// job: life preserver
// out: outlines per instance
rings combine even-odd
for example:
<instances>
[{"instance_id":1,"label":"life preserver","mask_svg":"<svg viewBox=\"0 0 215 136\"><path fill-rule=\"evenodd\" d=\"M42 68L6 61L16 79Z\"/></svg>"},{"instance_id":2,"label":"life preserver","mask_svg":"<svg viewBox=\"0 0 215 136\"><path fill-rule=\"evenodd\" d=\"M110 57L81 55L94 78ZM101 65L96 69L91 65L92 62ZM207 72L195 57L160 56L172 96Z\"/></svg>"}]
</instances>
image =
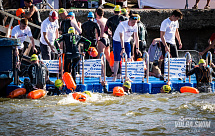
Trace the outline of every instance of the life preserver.
<instances>
[{"instance_id":1,"label":"life preserver","mask_svg":"<svg viewBox=\"0 0 215 136\"><path fill-rule=\"evenodd\" d=\"M117 87L119 86L115 87L114 87L113 91L113 95L116 96L124 96L124 89L121 87Z\"/></svg>"},{"instance_id":2,"label":"life preserver","mask_svg":"<svg viewBox=\"0 0 215 136\"><path fill-rule=\"evenodd\" d=\"M137 61L143 61L143 58L137 58Z\"/></svg>"},{"instance_id":3,"label":"life preserver","mask_svg":"<svg viewBox=\"0 0 215 136\"><path fill-rule=\"evenodd\" d=\"M26 89L24 88L19 88L17 89L16 89L10 93L7 97L10 98L15 98L21 95L27 94L26 93Z\"/></svg>"},{"instance_id":4,"label":"life preserver","mask_svg":"<svg viewBox=\"0 0 215 136\"><path fill-rule=\"evenodd\" d=\"M73 90L77 89L76 88L76 84L73 79L70 73L66 72L63 74L63 80L65 83L68 89Z\"/></svg>"},{"instance_id":5,"label":"life preserver","mask_svg":"<svg viewBox=\"0 0 215 136\"><path fill-rule=\"evenodd\" d=\"M74 99L80 101L81 102L85 102L86 100L86 96L83 94L79 92L74 93L72 94Z\"/></svg>"},{"instance_id":6,"label":"life preserver","mask_svg":"<svg viewBox=\"0 0 215 136\"><path fill-rule=\"evenodd\" d=\"M29 92L27 98L32 99L38 99L45 96L46 95L46 91L42 89L38 89L38 90L31 91L30 94Z\"/></svg>"},{"instance_id":7,"label":"life preserver","mask_svg":"<svg viewBox=\"0 0 215 136\"><path fill-rule=\"evenodd\" d=\"M113 67L114 65L114 55L112 50L110 53L110 66Z\"/></svg>"},{"instance_id":8,"label":"life preserver","mask_svg":"<svg viewBox=\"0 0 215 136\"><path fill-rule=\"evenodd\" d=\"M199 94L199 93L198 89L197 89L193 87L187 86L183 86L185 87L181 87L180 92L183 93L192 93Z\"/></svg>"},{"instance_id":9,"label":"life preserver","mask_svg":"<svg viewBox=\"0 0 215 136\"><path fill-rule=\"evenodd\" d=\"M18 10L17 8L16 15L18 18L23 12L25 15L25 11L21 8L19 8ZM20 24L20 21L18 19L18 24Z\"/></svg>"},{"instance_id":10,"label":"life preserver","mask_svg":"<svg viewBox=\"0 0 215 136\"><path fill-rule=\"evenodd\" d=\"M98 52L95 47L89 47L88 52L88 54L92 57L97 57L98 53Z\"/></svg>"}]
</instances>

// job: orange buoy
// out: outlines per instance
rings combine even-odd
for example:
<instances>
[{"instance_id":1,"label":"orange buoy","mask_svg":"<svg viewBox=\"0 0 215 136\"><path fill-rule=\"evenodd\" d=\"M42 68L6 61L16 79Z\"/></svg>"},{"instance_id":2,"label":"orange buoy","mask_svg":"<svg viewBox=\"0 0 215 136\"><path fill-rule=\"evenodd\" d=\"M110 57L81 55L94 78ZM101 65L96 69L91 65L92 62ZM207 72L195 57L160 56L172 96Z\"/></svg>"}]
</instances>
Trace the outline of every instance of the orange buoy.
<instances>
[{"instance_id":1,"label":"orange buoy","mask_svg":"<svg viewBox=\"0 0 215 136\"><path fill-rule=\"evenodd\" d=\"M25 11L21 8L19 8L18 10L17 8L16 15L18 18L23 12L25 15ZM20 24L20 21L18 19L18 24Z\"/></svg>"},{"instance_id":2,"label":"orange buoy","mask_svg":"<svg viewBox=\"0 0 215 136\"><path fill-rule=\"evenodd\" d=\"M112 50L110 53L110 66L113 67L114 65L114 55Z\"/></svg>"},{"instance_id":3,"label":"orange buoy","mask_svg":"<svg viewBox=\"0 0 215 136\"><path fill-rule=\"evenodd\" d=\"M46 92L46 91L42 89L38 89L38 90L31 91L30 94L29 92L27 98L32 99L38 99L45 96Z\"/></svg>"},{"instance_id":4,"label":"orange buoy","mask_svg":"<svg viewBox=\"0 0 215 136\"><path fill-rule=\"evenodd\" d=\"M137 61L143 61L143 59L141 58L137 58Z\"/></svg>"},{"instance_id":5,"label":"orange buoy","mask_svg":"<svg viewBox=\"0 0 215 136\"><path fill-rule=\"evenodd\" d=\"M19 88L17 89L16 89L10 93L7 97L10 98L15 98L21 95L27 94L26 93L26 89L24 88Z\"/></svg>"},{"instance_id":6,"label":"orange buoy","mask_svg":"<svg viewBox=\"0 0 215 136\"><path fill-rule=\"evenodd\" d=\"M199 94L199 93L198 89L197 89L193 87L187 86L183 86L185 87L181 87L180 92L183 93L190 93Z\"/></svg>"},{"instance_id":7,"label":"orange buoy","mask_svg":"<svg viewBox=\"0 0 215 136\"><path fill-rule=\"evenodd\" d=\"M73 79L70 73L66 72L63 74L63 80L65 83L68 89L73 90L77 89L76 88L76 84Z\"/></svg>"},{"instance_id":8,"label":"orange buoy","mask_svg":"<svg viewBox=\"0 0 215 136\"><path fill-rule=\"evenodd\" d=\"M116 96L124 96L124 89L121 87L117 87L119 86L115 87L114 87L113 91L113 95Z\"/></svg>"},{"instance_id":9,"label":"orange buoy","mask_svg":"<svg viewBox=\"0 0 215 136\"><path fill-rule=\"evenodd\" d=\"M88 52L88 54L92 57L97 57L98 53L97 49L94 47L89 47Z\"/></svg>"},{"instance_id":10,"label":"orange buoy","mask_svg":"<svg viewBox=\"0 0 215 136\"><path fill-rule=\"evenodd\" d=\"M74 99L80 101L81 102L85 102L86 100L86 96L83 94L79 92L74 93L72 94Z\"/></svg>"}]
</instances>

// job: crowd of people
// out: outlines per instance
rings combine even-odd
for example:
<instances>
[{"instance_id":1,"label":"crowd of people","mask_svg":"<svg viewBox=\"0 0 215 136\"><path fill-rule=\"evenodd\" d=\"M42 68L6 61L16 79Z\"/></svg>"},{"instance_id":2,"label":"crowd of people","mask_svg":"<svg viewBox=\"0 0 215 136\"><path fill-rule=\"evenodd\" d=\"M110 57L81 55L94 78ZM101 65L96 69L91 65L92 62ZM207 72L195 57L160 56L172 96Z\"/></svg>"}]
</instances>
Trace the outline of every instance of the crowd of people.
<instances>
[{"instance_id":1,"label":"crowd of people","mask_svg":"<svg viewBox=\"0 0 215 136\"><path fill-rule=\"evenodd\" d=\"M33 0L24 0L25 5L29 8L29 12L25 14L20 14L22 18L19 25L14 27L12 30L12 37L20 39L22 44L16 48L15 55L21 58L25 49L23 43L26 37L30 37L33 55L40 55L42 60L48 60L55 59L64 54L64 72L71 72L74 80L76 79L76 68L80 59L80 54L84 54L86 59L93 58L99 58L101 53L105 53L108 64L110 63L110 52L113 51L114 57L114 66L109 65L112 73L113 81L120 77L121 73L120 63L123 53L127 54L128 61L135 61L139 58L141 58L144 51L146 51L147 32L146 27L140 20L140 15L133 11L129 12L127 8L122 8L118 5L115 6L114 11L114 15L108 19L104 17L104 12L102 8L97 8L94 13L89 11L87 18L89 19L85 22L81 23L76 20L74 12L68 12L62 8L57 12L54 10L50 12L48 17L43 21L41 21L40 16L36 7L32 5ZM150 46L148 50L150 65L150 75L159 78L163 81L164 67L164 63L163 59L166 52L169 52L171 57L176 58L178 57L176 42L176 38L180 49L182 48L182 44L178 28L179 28L179 24L178 20L183 18L182 12L179 10L174 10L170 16L161 23L160 32L160 38L155 38ZM35 47L34 38L39 38L38 27L31 31L30 27L28 27L28 20L38 25L41 25L40 35L40 52ZM34 56L32 60L38 65L37 68L30 69L29 77L33 80L34 74L38 74L34 70L39 68L43 69L43 65L38 62L38 57ZM90 57L88 50L91 46L98 50L98 57ZM41 70L40 74L44 76L40 81L43 85L48 77L46 73ZM211 40L211 44L208 48L213 48L214 44ZM59 16L62 21L58 22ZM200 54L203 54L207 51L204 51ZM125 79L129 81L131 79Z\"/></svg>"}]
</instances>

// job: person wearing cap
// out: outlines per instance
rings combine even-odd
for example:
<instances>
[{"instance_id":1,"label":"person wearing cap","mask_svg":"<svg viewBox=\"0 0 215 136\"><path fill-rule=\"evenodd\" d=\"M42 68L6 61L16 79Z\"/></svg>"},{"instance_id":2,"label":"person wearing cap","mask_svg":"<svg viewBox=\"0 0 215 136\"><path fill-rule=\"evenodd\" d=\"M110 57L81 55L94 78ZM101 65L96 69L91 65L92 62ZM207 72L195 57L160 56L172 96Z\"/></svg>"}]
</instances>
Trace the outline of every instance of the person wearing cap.
<instances>
[{"instance_id":1,"label":"person wearing cap","mask_svg":"<svg viewBox=\"0 0 215 136\"><path fill-rule=\"evenodd\" d=\"M112 17L108 18L107 22L106 23L104 31L109 37L113 37L116 29L119 23L123 21L128 20L127 18L121 15L120 16L121 11L121 7L120 5L116 5L114 9L114 15ZM121 74L121 69L120 67L118 73L120 77ZM112 67L111 70L112 68L112 76L114 75L114 71ZM114 50L113 49L112 45L110 48L110 51Z\"/></svg>"},{"instance_id":2,"label":"person wearing cap","mask_svg":"<svg viewBox=\"0 0 215 136\"><path fill-rule=\"evenodd\" d=\"M39 89L43 89L46 90L46 83L49 84L53 84L49 79L49 72L45 64L41 61L39 61L38 56L35 54L34 53L31 57L31 64L28 69L28 75L30 79L30 83L34 86L34 90L35 88Z\"/></svg>"},{"instance_id":3,"label":"person wearing cap","mask_svg":"<svg viewBox=\"0 0 215 136\"><path fill-rule=\"evenodd\" d=\"M146 47L147 45L146 41L147 33L146 27L140 20L140 15L137 14L138 18L137 24L138 28L139 43L139 49L142 54L144 51L146 51ZM137 59L138 58L143 56L138 56L138 55L135 51L136 46L133 46L134 48L133 50L134 52L133 51L134 57L135 62Z\"/></svg>"},{"instance_id":4,"label":"person wearing cap","mask_svg":"<svg viewBox=\"0 0 215 136\"><path fill-rule=\"evenodd\" d=\"M54 95L61 95L66 94L66 91L65 90L63 81L61 79L57 79L54 84L55 85L54 88L49 88L48 91L47 95L53 96Z\"/></svg>"},{"instance_id":5,"label":"person wearing cap","mask_svg":"<svg viewBox=\"0 0 215 136\"><path fill-rule=\"evenodd\" d=\"M76 35L75 33L75 29L74 27L70 27L67 34L64 34L56 40L54 44L58 52L58 54L61 54L60 49L60 48L63 49L63 54L65 54L64 61L64 72L68 72L71 73L72 71L72 74L71 74L75 82L76 80L76 66L78 65L80 58L80 56L79 58L81 52L87 52L91 44L91 42L87 39L79 35ZM79 43L83 43L84 45L81 50L81 48ZM65 43L60 45L61 42L63 42Z\"/></svg>"},{"instance_id":6,"label":"person wearing cap","mask_svg":"<svg viewBox=\"0 0 215 136\"><path fill-rule=\"evenodd\" d=\"M108 19L106 23L104 32L109 35L108 31L109 27L112 33L112 36L110 37L113 37L115 31L119 23L122 21L129 20L125 18L127 17L125 17L121 15L120 16L121 8L119 5L116 5L114 9L114 16L113 16L109 18Z\"/></svg>"},{"instance_id":7,"label":"person wearing cap","mask_svg":"<svg viewBox=\"0 0 215 136\"><path fill-rule=\"evenodd\" d=\"M127 95L132 94L131 83L130 81L125 81L123 84L122 88L123 88L125 95ZM112 94L114 92L109 92L106 87L107 86L107 82L102 81L101 84L103 87L103 92L108 94Z\"/></svg>"},{"instance_id":8,"label":"person wearing cap","mask_svg":"<svg viewBox=\"0 0 215 136\"><path fill-rule=\"evenodd\" d=\"M59 33L61 34L65 34L67 33L69 28L71 27L75 27L75 28L80 35L82 32L81 27L79 27L77 22L75 18L75 14L73 12L69 12L69 14L66 13L68 12L64 9L62 8L60 9L59 10L59 14L61 17L62 21L60 23L60 29Z\"/></svg>"},{"instance_id":9,"label":"person wearing cap","mask_svg":"<svg viewBox=\"0 0 215 136\"><path fill-rule=\"evenodd\" d=\"M199 66L196 66L189 71L188 68L189 67L188 64L191 63L192 60L188 60L187 62L186 71L186 76L191 76L189 75L195 74L197 83L197 88L199 92L211 92L211 88L210 81L211 76L215 77L215 73L214 70L207 66L206 67L206 63L204 59L200 59L198 65ZM214 66L212 63L212 67L214 68Z\"/></svg>"},{"instance_id":10,"label":"person wearing cap","mask_svg":"<svg viewBox=\"0 0 215 136\"><path fill-rule=\"evenodd\" d=\"M161 43L162 55L165 56L166 52L169 52L172 58L178 58L178 53L177 49L175 37L178 41L179 47L180 50L182 48L182 44L178 28L179 28L179 24L178 21L180 18L181 20L183 16L181 11L177 9L172 12L171 16L166 19L161 23L160 32L160 37L162 42ZM164 63L163 61L161 71L163 75L164 72Z\"/></svg>"},{"instance_id":11,"label":"person wearing cap","mask_svg":"<svg viewBox=\"0 0 215 136\"><path fill-rule=\"evenodd\" d=\"M161 88L160 93L171 93L171 87L168 85L163 85Z\"/></svg>"},{"instance_id":12,"label":"person wearing cap","mask_svg":"<svg viewBox=\"0 0 215 136\"><path fill-rule=\"evenodd\" d=\"M41 53L42 55L42 59L45 60L51 60L51 55L55 52L54 41L56 39L59 37L58 28L59 28L58 19L58 13L54 10L49 13L49 17L44 20L41 25L41 29L40 46Z\"/></svg>"},{"instance_id":13,"label":"person wearing cap","mask_svg":"<svg viewBox=\"0 0 215 136\"><path fill-rule=\"evenodd\" d=\"M21 46L16 46L15 49L15 56L23 57L22 56L23 54L25 49L24 46L23 42L24 42L27 37L27 35L30 39L32 48L33 48L33 50L37 51L35 47L35 45L31 30L29 26L28 25L28 20L26 18L22 18L20 22L20 25L15 26L12 30L11 35L12 38L15 38L20 39L21 42ZM20 58L19 60L21 60Z\"/></svg>"},{"instance_id":14,"label":"person wearing cap","mask_svg":"<svg viewBox=\"0 0 215 136\"><path fill-rule=\"evenodd\" d=\"M127 8L122 8L121 11L121 15L125 17L126 17L127 21L129 18L129 17L128 13Z\"/></svg>"},{"instance_id":15,"label":"person wearing cap","mask_svg":"<svg viewBox=\"0 0 215 136\"><path fill-rule=\"evenodd\" d=\"M98 48L97 47L97 42L99 39L101 32L100 28L98 24L94 22L94 14L93 12L89 12L87 17L88 19L88 21L84 22L81 27L82 29L82 33L81 35L86 38L90 40L92 42L91 46L94 47ZM89 54L87 52L86 56L87 60L89 58Z\"/></svg>"},{"instance_id":16,"label":"person wearing cap","mask_svg":"<svg viewBox=\"0 0 215 136\"><path fill-rule=\"evenodd\" d=\"M139 53L141 57L142 55L142 54L139 50L139 42L138 31L137 22L138 18L137 14L131 14L129 20L121 22L120 23L117 28L114 34L113 39L113 44L114 62L114 76L112 81L116 81L118 68L119 68L119 63L121 60L122 55L125 53L127 54L128 61L131 61L131 49L130 40L132 35L134 35L134 40L136 45L136 49L135 50L138 55Z\"/></svg>"},{"instance_id":17,"label":"person wearing cap","mask_svg":"<svg viewBox=\"0 0 215 136\"><path fill-rule=\"evenodd\" d=\"M41 20L39 11L36 6L35 6L31 3L33 3L33 0L24 0L24 3L27 8L28 8L29 12L26 14L22 13L21 16L21 17L25 17L26 18L31 22L39 26L41 25ZM40 32L40 29L38 28L33 28L33 36L35 39L39 39L38 38Z\"/></svg>"}]
</instances>

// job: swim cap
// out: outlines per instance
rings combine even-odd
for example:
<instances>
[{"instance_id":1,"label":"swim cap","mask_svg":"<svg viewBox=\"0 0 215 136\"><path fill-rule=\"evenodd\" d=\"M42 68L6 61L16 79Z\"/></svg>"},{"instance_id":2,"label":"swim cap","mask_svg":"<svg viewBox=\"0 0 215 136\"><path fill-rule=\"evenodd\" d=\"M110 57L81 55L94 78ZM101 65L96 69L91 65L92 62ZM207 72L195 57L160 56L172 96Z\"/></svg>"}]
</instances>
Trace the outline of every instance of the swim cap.
<instances>
[{"instance_id":1,"label":"swim cap","mask_svg":"<svg viewBox=\"0 0 215 136\"><path fill-rule=\"evenodd\" d=\"M114 11L121 11L121 9L120 5L116 5L114 9Z\"/></svg>"},{"instance_id":2,"label":"swim cap","mask_svg":"<svg viewBox=\"0 0 215 136\"><path fill-rule=\"evenodd\" d=\"M123 85L123 86L129 88L127 89L131 89L131 82L127 81L125 81Z\"/></svg>"},{"instance_id":3,"label":"swim cap","mask_svg":"<svg viewBox=\"0 0 215 136\"><path fill-rule=\"evenodd\" d=\"M31 61L34 61L39 60L37 55L35 54L34 53L31 57Z\"/></svg>"},{"instance_id":4,"label":"swim cap","mask_svg":"<svg viewBox=\"0 0 215 136\"><path fill-rule=\"evenodd\" d=\"M171 87L168 85L163 85L163 90L165 93L169 93L171 91Z\"/></svg>"},{"instance_id":5,"label":"swim cap","mask_svg":"<svg viewBox=\"0 0 215 136\"><path fill-rule=\"evenodd\" d=\"M59 88L60 87L63 85L63 81L61 79L57 79L55 82L55 87Z\"/></svg>"},{"instance_id":6,"label":"swim cap","mask_svg":"<svg viewBox=\"0 0 215 136\"><path fill-rule=\"evenodd\" d=\"M94 16L93 12L89 12L87 17L90 18L94 18Z\"/></svg>"},{"instance_id":7,"label":"swim cap","mask_svg":"<svg viewBox=\"0 0 215 136\"><path fill-rule=\"evenodd\" d=\"M206 63L204 59L200 59L198 64Z\"/></svg>"},{"instance_id":8,"label":"swim cap","mask_svg":"<svg viewBox=\"0 0 215 136\"><path fill-rule=\"evenodd\" d=\"M138 19L136 20L140 21L140 16L141 15L137 14Z\"/></svg>"},{"instance_id":9,"label":"swim cap","mask_svg":"<svg viewBox=\"0 0 215 136\"><path fill-rule=\"evenodd\" d=\"M68 30L68 33L73 33L74 35L75 31L75 28L74 27L70 27Z\"/></svg>"},{"instance_id":10,"label":"swim cap","mask_svg":"<svg viewBox=\"0 0 215 136\"><path fill-rule=\"evenodd\" d=\"M124 8L122 9L121 10L121 14L124 14L122 15L127 14L127 10Z\"/></svg>"},{"instance_id":11,"label":"swim cap","mask_svg":"<svg viewBox=\"0 0 215 136\"><path fill-rule=\"evenodd\" d=\"M69 12L68 15L74 16L75 18L75 16L74 12Z\"/></svg>"},{"instance_id":12,"label":"swim cap","mask_svg":"<svg viewBox=\"0 0 215 136\"><path fill-rule=\"evenodd\" d=\"M60 8L58 12L60 14L66 12L66 11L64 8Z\"/></svg>"},{"instance_id":13,"label":"swim cap","mask_svg":"<svg viewBox=\"0 0 215 136\"><path fill-rule=\"evenodd\" d=\"M88 96L92 97L92 93L89 91L84 91L83 93L87 94Z\"/></svg>"}]
</instances>

